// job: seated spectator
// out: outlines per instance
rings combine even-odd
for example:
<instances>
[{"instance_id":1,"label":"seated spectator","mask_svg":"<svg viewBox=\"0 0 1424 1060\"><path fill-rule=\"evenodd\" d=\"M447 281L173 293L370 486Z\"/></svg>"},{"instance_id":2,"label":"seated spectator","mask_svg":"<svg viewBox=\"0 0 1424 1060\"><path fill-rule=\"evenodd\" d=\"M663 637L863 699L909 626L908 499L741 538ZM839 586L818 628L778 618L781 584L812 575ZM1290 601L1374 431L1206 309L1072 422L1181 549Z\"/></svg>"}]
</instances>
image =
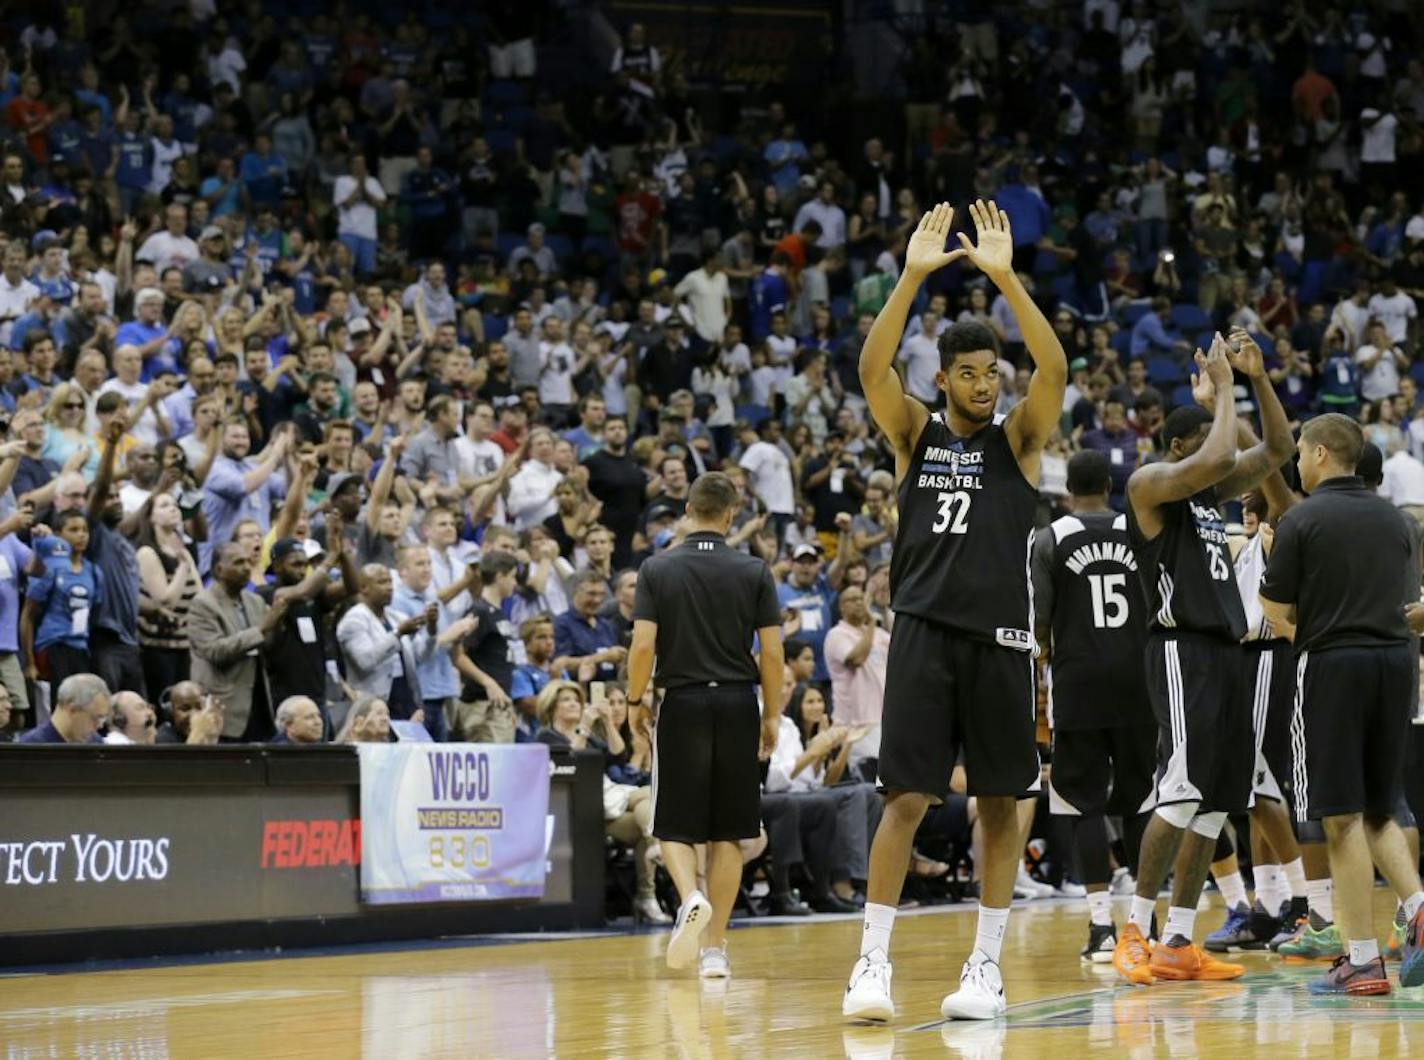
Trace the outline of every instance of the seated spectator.
<instances>
[{"instance_id":1,"label":"seated spectator","mask_svg":"<svg viewBox=\"0 0 1424 1060\"><path fill-rule=\"evenodd\" d=\"M316 702L308 696L290 696L278 705L275 717L277 734L269 743L276 744L315 744L323 742L323 715Z\"/></svg>"},{"instance_id":2,"label":"seated spectator","mask_svg":"<svg viewBox=\"0 0 1424 1060\"><path fill-rule=\"evenodd\" d=\"M55 685L54 703L50 720L44 724L22 734L15 742L20 744L103 743L97 731L108 721L110 713L110 693L102 679L91 673L73 673Z\"/></svg>"},{"instance_id":3,"label":"seated spectator","mask_svg":"<svg viewBox=\"0 0 1424 1060\"><path fill-rule=\"evenodd\" d=\"M341 731L334 742L344 744L373 743L388 743L393 741L389 709L385 701L377 697L364 695L358 697L351 707Z\"/></svg>"},{"instance_id":4,"label":"seated spectator","mask_svg":"<svg viewBox=\"0 0 1424 1060\"><path fill-rule=\"evenodd\" d=\"M156 718L152 707L137 693L125 690L112 696L109 730L102 740L106 745L151 745L155 743L156 731Z\"/></svg>"},{"instance_id":5,"label":"seated spectator","mask_svg":"<svg viewBox=\"0 0 1424 1060\"><path fill-rule=\"evenodd\" d=\"M191 680L179 682L166 691L170 719L162 723L156 731L154 742L158 744L216 744L222 731L224 711L222 703L215 697L205 694L201 686Z\"/></svg>"},{"instance_id":6,"label":"seated spectator","mask_svg":"<svg viewBox=\"0 0 1424 1060\"><path fill-rule=\"evenodd\" d=\"M618 644L616 634L610 622L598 614L607 596L606 582L595 571L581 571L568 583L572 607L554 619L555 649L557 654L568 658L568 666L576 667L587 661L597 666L592 679L606 681L615 680L618 666L627 658L627 649Z\"/></svg>"},{"instance_id":7,"label":"seated spectator","mask_svg":"<svg viewBox=\"0 0 1424 1060\"><path fill-rule=\"evenodd\" d=\"M540 729L536 738L554 750L572 751L595 750L604 756L605 761L626 751L624 739L611 719L611 709L606 701L597 705L586 703L582 687L575 682L560 680L548 683L537 697ZM654 889L654 865L651 858L652 801L649 787L614 783L604 788L604 816L607 835L633 849L637 882L635 918L655 923L669 923L671 919L658 904Z\"/></svg>"}]
</instances>

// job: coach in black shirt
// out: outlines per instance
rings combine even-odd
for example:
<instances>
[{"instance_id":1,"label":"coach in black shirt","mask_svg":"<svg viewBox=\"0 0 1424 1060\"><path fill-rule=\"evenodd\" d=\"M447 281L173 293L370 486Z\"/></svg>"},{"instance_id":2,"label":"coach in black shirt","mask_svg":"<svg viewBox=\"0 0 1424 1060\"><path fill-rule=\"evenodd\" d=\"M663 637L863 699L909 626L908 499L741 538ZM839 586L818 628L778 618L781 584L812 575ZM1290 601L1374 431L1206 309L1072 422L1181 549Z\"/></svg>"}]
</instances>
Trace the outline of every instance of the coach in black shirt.
<instances>
[{"instance_id":1,"label":"coach in black shirt","mask_svg":"<svg viewBox=\"0 0 1424 1060\"><path fill-rule=\"evenodd\" d=\"M613 567L618 568L629 566L633 556L632 545L646 499L648 479L628 449L628 424L624 417L610 416L605 423L603 448L586 459L583 464L589 471L588 490L603 505L601 522L614 532Z\"/></svg>"},{"instance_id":2,"label":"coach in black shirt","mask_svg":"<svg viewBox=\"0 0 1424 1060\"><path fill-rule=\"evenodd\" d=\"M1366 488L1354 472L1365 443L1360 427L1346 416L1328 413L1305 424L1298 444L1301 485L1311 495L1288 512L1279 525L1260 593L1265 616L1278 629L1292 629L1298 657L1298 691L1292 728L1297 812L1323 821L1329 848L1337 919L1350 952L1311 988L1316 993L1363 995L1389 993L1390 987L1371 921L1373 860L1404 904L1409 923L1400 977L1401 987L1424 984L1424 891L1401 829L1390 816L1400 796L1412 705L1410 699L1417 659L1410 647L1403 603L1419 590L1406 584L1414 538L1401 512Z\"/></svg>"},{"instance_id":3,"label":"coach in black shirt","mask_svg":"<svg viewBox=\"0 0 1424 1060\"><path fill-rule=\"evenodd\" d=\"M776 742L780 723L783 652L775 583L767 564L727 546L725 538L741 500L729 477L716 471L700 476L686 499L688 535L682 544L651 558L640 567L633 610L634 630L629 659L629 699L638 703L648 689L657 655L656 685L665 692L655 732L657 772L653 828L682 901L666 957L671 968L686 967L699 954L703 977L726 977L725 928L743 871L738 841L760 832L760 769L758 753L769 754ZM707 874L710 901L698 890L695 844L709 843ZM752 655L753 631L761 639L759 660ZM759 721L755 689L759 680L763 703Z\"/></svg>"}]
</instances>

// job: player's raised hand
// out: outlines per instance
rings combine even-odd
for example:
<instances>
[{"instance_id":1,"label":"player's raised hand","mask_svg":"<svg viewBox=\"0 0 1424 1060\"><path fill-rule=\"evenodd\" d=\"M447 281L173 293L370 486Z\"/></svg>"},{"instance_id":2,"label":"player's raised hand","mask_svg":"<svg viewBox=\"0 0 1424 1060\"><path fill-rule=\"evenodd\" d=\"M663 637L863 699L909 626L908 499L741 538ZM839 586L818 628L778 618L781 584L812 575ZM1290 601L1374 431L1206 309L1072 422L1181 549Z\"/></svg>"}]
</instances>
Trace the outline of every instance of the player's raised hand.
<instances>
[{"instance_id":1,"label":"player's raised hand","mask_svg":"<svg viewBox=\"0 0 1424 1060\"><path fill-rule=\"evenodd\" d=\"M1216 393L1215 385L1206 369L1206 355L1198 348L1193 356L1197 370L1191 374L1190 378L1193 401L1210 411L1214 410Z\"/></svg>"},{"instance_id":2,"label":"player's raised hand","mask_svg":"<svg viewBox=\"0 0 1424 1060\"><path fill-rule=\"evenodd\" d=\"M1242 328L1238 327L1232 330L1225 355L1232 368L1251 378L1257 378L1265 374L1264 354L1249 332Z\"/></svg>"},{"instance_id":3,"label":"player's raised hand","mask_svg":"<svg viewBox=\"0 0 1424 1060\"><path fill-rule=\"evenodd\" d=\"M976 246L962 231L958 236L965 253L972 263L993 280L1013 272L1013 248L1012 235L1008 217L993 201L979 200L968 207L976 227L978 242Z\"/></svg>"},{"instance_id":4,"label":"player's raised hand","mask_svg":"<svg viewBox=\"0 0 1424 1060\"><path fill-rule=\"evenodd\" d=\"M1204 371L1213 383L1217 394L1229 394L1232 386L1232 366L1228 358L1230 346L1218 331L1215 336L1205 358Z\"/></svg>"},{"instance_id":5,"label":"player's raised hand","mask_svg":"<svg viewBox=\"0 0 1424 1060\"><path fill-rule=\"evenodd\" d=\"M966 255L964 250L946 251L945 246L953 222L953 209L946 203L940 203L924 214L908 242L906 253L905 272L923 277Z\"/></svg>"}]
</instances>

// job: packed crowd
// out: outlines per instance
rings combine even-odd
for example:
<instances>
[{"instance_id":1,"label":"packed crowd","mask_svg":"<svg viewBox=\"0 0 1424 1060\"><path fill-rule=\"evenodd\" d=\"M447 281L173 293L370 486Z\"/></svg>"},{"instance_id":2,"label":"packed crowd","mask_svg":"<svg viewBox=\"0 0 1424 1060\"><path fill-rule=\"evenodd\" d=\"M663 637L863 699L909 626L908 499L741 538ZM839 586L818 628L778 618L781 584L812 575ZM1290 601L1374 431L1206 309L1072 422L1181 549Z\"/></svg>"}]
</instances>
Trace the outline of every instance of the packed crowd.
<instances>
[{"instance_id":1,"label":"packed crowd","mask_svg":"<svg viewBox=\"0 0 1424 1060\"><path fill-rule=\"evenodd\" d=\"M648 731L620 688L641 559L677 541L689 483L708 468L732 474L745 500L730 540L772 564L784 613L791 709L766 779L767 798L829 790L767 825L782 867L834 853L835 864L810 866L824 906L854 899L878 803L837 780L873 774L896 518L893 460L869 423L856 369L860 347L897 274L923 202L994 196L1012 221L1016 263L1069 350L1073 379L1039 485L1045 522L1065 498L1067 456L1082 447L1109 454L1118 505L1130 471L1156 455L1163 413L1190 399L1190 352L1204 333L1242 325L1257 334L1291 415L1347 410L1388 454L1384 488L1398 505L1424 511L1424 423L1416 298L1424 295L1424 55L1402 5L1293 4L1264 16L1158 3L975 5L962 22L922 19L903 58L904 122L871 137L755 93L733 115L690 87L678 63L635 24L603 48L591 13L573 4L497 3L472 16L300 18L200 1L99 19L72 5L61 22L13 20L0 67L0 644L1 720L26 740L170 742L388 740L393 721L418 723L432 738L600 747L610 766L609 825L645 849ZM900 356L909 392L936 402L937 337L952 320L982 321L1000 343L1001 412L1012 407L1028 377L1022 339L1005 304L969 270L944 269L919 299ZM540 55L553 38L578 40L591 72L580 91L552 91Z\"/></svg>"}]
</instances>

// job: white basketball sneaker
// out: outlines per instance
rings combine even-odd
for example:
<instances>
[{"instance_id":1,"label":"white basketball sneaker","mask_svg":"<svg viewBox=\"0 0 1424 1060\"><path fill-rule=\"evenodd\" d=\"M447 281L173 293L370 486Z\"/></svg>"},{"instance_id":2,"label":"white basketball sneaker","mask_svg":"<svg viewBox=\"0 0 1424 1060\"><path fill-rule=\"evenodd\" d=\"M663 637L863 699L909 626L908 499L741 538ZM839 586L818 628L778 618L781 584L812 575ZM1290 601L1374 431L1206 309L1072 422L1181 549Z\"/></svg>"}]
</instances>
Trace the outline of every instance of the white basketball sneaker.
<instances>
[{"instance_id":1,"label":"white basketball sneaker","mask_svg":"<svg viewBox=\"0 0 1424 1060\"><path fill-rule=\"evenodd\" d=\"M668 967L672 969L686 968L698 957L700 936L711 917L712 907L707 898L699 891L694 890L686 899L678 911L676 922L669 941L666 957Z\"/></svg>"},{"instance_id":2,"label":"white basketball sneaker","mask_svg":"<svg viewBox=\"0 0 1424 1060\"><path fill-rule=\"evenodd\" d=\"M891 994L892 967L890 962L878 948L872 954L861 956L854 966L843 1000L842 1010L844 1018L884 1022L894 1018L895 1010Z\"/></svg>"},{"instance_id":3,"label":"white basketball sneaker","mask_svg":"<svg viewBox=\"0 0 1424 1060\"><path fill-rule=\"evenodd\" d=\"M976 950L965 963L961 974L959 990L945 997L941 1006L941 1014L945 1019L988 1020L1003 1015L1007 1007L1000 970L997 964Z\"/></svg>"},{"instance_id":4,"label":"white basketball sneaker","mask_svg":"<svg viewBox=\"0 0 1424 1060\"><path fill-rule=\"evenodd\" d=\"M718 947L709 947L701 949L699 959L699 977L704 980L725 979L730 976L730 965L725 945Z\"/></svg>"}]
</instances>

